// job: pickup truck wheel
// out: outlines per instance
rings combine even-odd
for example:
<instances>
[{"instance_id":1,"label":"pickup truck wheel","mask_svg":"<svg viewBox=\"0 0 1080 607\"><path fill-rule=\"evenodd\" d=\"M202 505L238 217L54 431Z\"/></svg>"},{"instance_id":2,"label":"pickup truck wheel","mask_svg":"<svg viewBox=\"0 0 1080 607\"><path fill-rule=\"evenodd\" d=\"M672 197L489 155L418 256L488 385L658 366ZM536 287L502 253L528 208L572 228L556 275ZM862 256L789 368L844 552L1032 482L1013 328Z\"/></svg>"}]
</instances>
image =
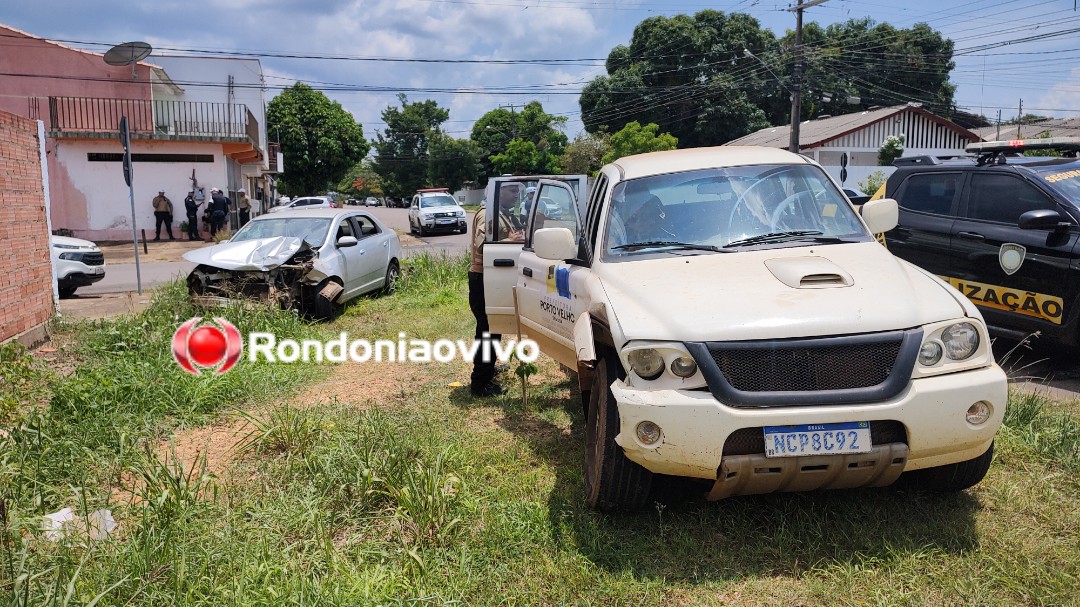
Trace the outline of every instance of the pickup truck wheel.
<instances>
[{"instance_id":1,"label":"pickup truck wheel","mask_svg":"<svg viewBox=\"0 0 1080 607\"><path fill-rule=\"evenodd\" d=\"M64 298L68 298L74 295L76 291L77 287L59 287L58 290L59 297Z\"/></svg>"},{"instance_id":2,"label":"pickup truck wheel","mask_svg":"<svg viewBox=\"0 0 1080 607\"><path fill-rule=\"evenodd\" d=\"M978 457L965 461L947 465L908 472L901 477L901 483L916 489L943 493L960 491L978 484L985 476L991 464L994 449L993 442L987 451Z\"/></svg>"},{"instance_id":3,"label":"pickup truck wheel","mask_svg":"<svg viewBox=\"0 0 1080 607\"><path fill-rule=\"evenodd\" d=\"M595 370L586 420L585 487L587 503L593 508L602 511L636 510L645 505L651 488L652 473L626 457L614 440L620 429L618 407L609 386L615 378L623 375L620 362L614 352L606 350L601 355Z\"/></svg>"}]
</instances>

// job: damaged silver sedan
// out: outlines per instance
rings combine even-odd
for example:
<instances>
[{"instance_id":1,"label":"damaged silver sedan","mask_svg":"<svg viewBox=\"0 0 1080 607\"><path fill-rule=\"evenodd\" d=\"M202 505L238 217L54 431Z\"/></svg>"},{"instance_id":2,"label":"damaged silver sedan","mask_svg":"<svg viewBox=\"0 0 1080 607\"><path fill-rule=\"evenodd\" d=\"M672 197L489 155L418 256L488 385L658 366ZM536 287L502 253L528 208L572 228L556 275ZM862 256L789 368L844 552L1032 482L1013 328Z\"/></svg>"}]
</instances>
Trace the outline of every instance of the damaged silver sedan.
<instances>
[{"instance_id":1,"label":"damaged silver sedan","mask_svg":"<svg viewBox=\"0 0 1080 607\"><path fill-rule=\"evenodd\" d=\"M339 209L311 209L256 217L242 228L228 241L186 253L183 258L198 265L188 277L187 283L194 302L201 305L214 305L237 299L254 300L294 309L318 318L331 319L347 300L374 291L391 292L400 274L401 246L396 233L363 211Z\"/></svg>"}]
</instances>

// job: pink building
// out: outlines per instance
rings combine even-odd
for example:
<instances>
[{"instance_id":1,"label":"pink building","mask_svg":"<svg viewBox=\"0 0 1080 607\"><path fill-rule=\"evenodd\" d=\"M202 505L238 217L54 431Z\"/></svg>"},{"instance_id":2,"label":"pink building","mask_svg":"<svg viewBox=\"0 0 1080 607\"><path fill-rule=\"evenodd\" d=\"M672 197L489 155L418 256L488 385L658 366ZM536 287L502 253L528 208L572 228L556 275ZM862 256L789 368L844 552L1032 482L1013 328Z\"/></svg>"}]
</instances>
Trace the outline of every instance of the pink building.
<instances>
[{"instance_id":1,"label":"pink building","mask_svg":"<svg viewBox=\"0 0 1080 607\"><path fill-rule=\"evenodd\" d=\"M207 100L209 87L177 85L162 67L142 60L134 66L115 67L105 64L102 54L74 49L0 24L0 33L5 41L0 60L0 110L45 122L52 228L70 230L74 236L94 240L118 240L131 238L131 215L128 189L122 174L122 149L119 139L120 117L126 115L131 133L137 228L153 228L152 199L161 188L173 200L177 225L184 217L182 200L192 187L218 187L234 195L242 186L255 198L267 190L275 169L276 154L267 154L267 149L277 147L266 142L261 96L253 101L260 107L224 100ZM255 61L260 79L262 67ZM200 58L183 58L196 63Z\"/></svg>"}]
</instances>

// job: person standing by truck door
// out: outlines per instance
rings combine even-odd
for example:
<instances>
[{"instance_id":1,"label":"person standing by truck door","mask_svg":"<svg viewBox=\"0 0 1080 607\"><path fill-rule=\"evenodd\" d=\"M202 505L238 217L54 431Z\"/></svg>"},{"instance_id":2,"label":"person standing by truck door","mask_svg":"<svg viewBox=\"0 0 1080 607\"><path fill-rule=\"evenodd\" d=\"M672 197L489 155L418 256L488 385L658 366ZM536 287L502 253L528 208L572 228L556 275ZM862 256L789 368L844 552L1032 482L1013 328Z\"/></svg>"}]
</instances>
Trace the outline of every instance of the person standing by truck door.
<instances>
[{"instance_id":1,"label":"person standing by truck door","mask_svg":"<svg viewBox=\"0 0 1080 607\"><path fill-rule=\"evenodd\" d=\"M490 343L501 340L501 335L490 335L485 302L483 276L483 247L486 236L486 208L482 206L474 215L472 227L471 248L471 261L468 274L469 306L476 320L475 338L479 345L473 357L473 367L470 386L471 391L474 396L484 397L497 396L505 392L504 388L494 381L496 372L494 356L489 354L485 361L484 350L490 351Z\"/></svg>"}]
</instances>

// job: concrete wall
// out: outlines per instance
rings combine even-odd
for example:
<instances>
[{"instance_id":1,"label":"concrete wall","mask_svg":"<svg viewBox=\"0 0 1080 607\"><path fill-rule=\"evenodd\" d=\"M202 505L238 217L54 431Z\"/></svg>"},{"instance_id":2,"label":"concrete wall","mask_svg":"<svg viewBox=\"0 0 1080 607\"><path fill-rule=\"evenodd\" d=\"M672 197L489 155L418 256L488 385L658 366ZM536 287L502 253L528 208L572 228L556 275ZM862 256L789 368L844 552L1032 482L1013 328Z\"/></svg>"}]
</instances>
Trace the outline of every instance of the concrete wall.
<instances>
[{"instance_id":1,"label":"concrete wall","mask_svg":"<svg viewBox=\"0 0 1080 607\"><path fill-rule=\"evenodd\" d=\"M43 186L37 122L0 111L0 243L4 243L0 250L0 343L40 328L54 314L53 279L50 251L50 236L46 215L45 194Z\"/></svg>"},{"instance_id":2,"label":"concrete wall","mask_svg":"<svg viewBox=\"0 0 1080 607\"><path fill-rule=\"evenodd\" d=\"M68 200L80 200L83 204L67 205L62 209L54 204L52 219L54 229L72 229L75 237L96 241L127 240L132 236L129 192L124 180L121 161L89 162L89 153L120 153L122 149L116 140L63 139L55 142L52 155L59 170L63 171L70 190L64 193ZM174 235L179 236L179 222L186 219L183 202L191 183L193 169L200 186L226 188L226 163L220 143L132 140L132 154L192 154L211 155L214 162L133 162L133 181L136 211L136 228L147 229L148 239L153 237L154 220L152 200L163 186L174 205ZM50 158L50 182L61 181L52 177L53 164ZM72 213L71 209L83 209L87 215Z\"/></svg>"}]
</instances>

